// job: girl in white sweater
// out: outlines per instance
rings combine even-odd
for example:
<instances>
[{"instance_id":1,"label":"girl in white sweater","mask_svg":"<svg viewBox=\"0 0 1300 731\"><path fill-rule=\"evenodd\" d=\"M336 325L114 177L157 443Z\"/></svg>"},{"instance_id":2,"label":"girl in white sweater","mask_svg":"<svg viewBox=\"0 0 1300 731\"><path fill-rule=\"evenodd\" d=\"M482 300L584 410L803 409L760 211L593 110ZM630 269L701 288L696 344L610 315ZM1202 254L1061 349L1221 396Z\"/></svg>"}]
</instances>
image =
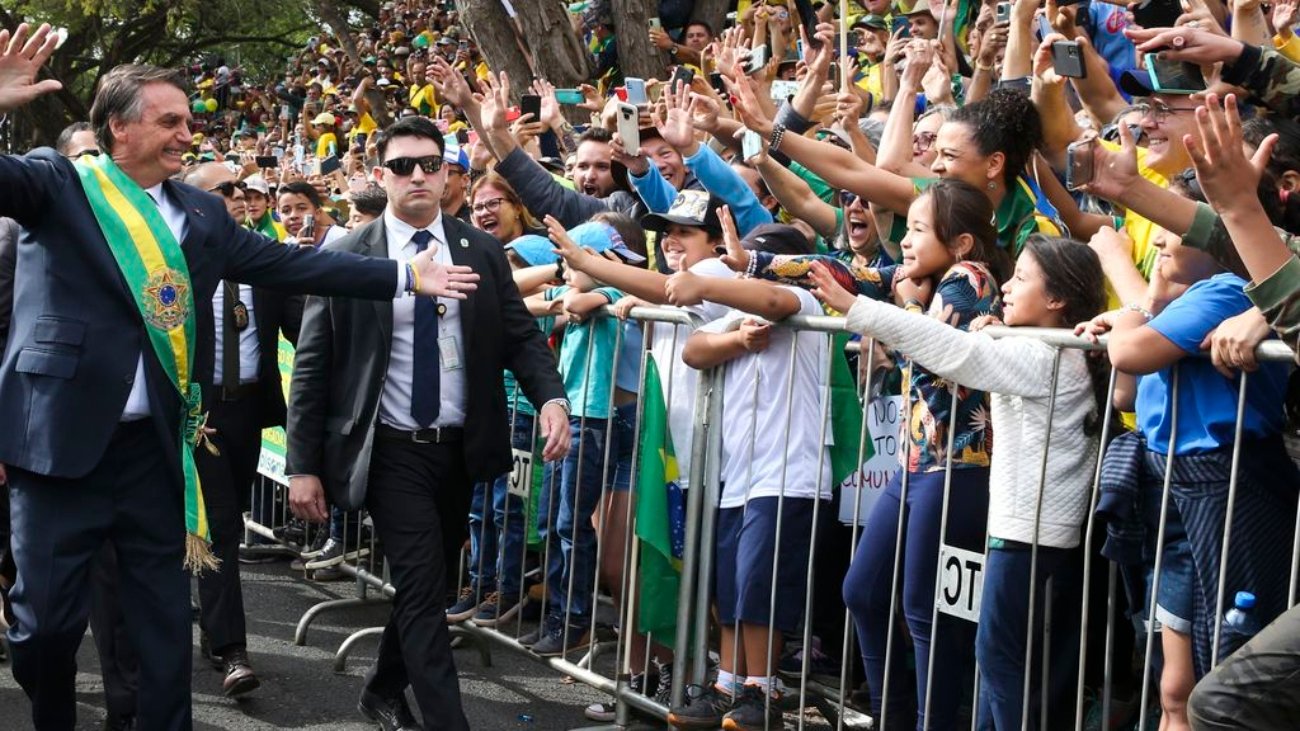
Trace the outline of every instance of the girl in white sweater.
<instances>
[{"instance_id":1,"label":"girl in white sweater","mask_svg":"<svg viewBox=\"0 0 1300 731\"><path fill-rule=\"evenodd\" d=\"M1053 408L1053 371L1058 349L1026 336L995 339L983 333L961 331L931 317L848 293L820 263L812 276L818 287L813 293L831 308L847 313L849 329L880 340L937 375L990 394L992 427L997 441L990 468L988 529L989 539L976 648L980 671L979 728L1021 729L1026 631L1029 612L1031 544L1038 543L1034 616L1038 625L1043 618L1044 583L1066 563L1071 548L1078 546L1096 460L1104 382L1082 350L1062 350ZM1017 262L1014 276L1002 286L1004 320L1011 326L1063 328L1101 311L1105 305L1104 278L1097 255L1088 247L1070 240L1031 236ZM1045 448L1049 450L1046 479L1040 479Z\"/></svg>"}]
</instances>

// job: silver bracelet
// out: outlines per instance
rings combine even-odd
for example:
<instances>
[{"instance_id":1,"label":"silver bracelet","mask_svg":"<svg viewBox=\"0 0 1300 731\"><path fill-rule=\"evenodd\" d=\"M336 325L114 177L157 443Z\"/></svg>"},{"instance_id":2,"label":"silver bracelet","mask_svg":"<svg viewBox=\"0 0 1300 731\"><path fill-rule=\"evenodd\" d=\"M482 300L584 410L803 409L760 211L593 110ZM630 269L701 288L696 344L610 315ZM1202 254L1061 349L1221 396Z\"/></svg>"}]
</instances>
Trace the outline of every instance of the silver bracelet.
<instances>
[{"instance_id":1,"label":"silver bracelet","mask_svg":"<svg viewBox=\"0 0 1300 731\"><path fill-rule=\"evenodd\" d=\"M778 150L786 130L785 126L777 122L773 127L769 140L769 150L773 151Z\"/></svg>"},{"instance_id":2,"label":"silver bracelet","mask_svg":"<svg viewBox=\"0 0 1300 731\"><path fill-rule=\"evenodd\" d=\"M749 252L749 257L744 274L744 278L751 278L749 279L756 278L758 261L756 252Z\"/></svg>"},{"instance_id":3,"label":"silver bracelet","mask_svg":"<svg viewBox=\"0 0 1300 731\"><path fill-rule=\"evenodd\" d=\"M1154 315L1147 309L1135 303L1130 303L1122 307L1120 311L1130 311L1137 312L1143 315L1146 320L1149 321L1153 319Z\"/></svg>"}]
</instances>

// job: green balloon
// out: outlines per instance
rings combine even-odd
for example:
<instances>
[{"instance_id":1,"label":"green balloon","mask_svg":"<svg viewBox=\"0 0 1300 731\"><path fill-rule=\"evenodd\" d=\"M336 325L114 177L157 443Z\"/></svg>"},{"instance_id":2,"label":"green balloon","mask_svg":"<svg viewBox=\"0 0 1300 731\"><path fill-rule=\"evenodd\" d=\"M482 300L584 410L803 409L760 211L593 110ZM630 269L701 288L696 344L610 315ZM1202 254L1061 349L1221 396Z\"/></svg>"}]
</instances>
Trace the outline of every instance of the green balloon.
<instances>
[{"instance_id":1,"label":"green balloon","mask_svg":"<svg viewBox=\"0 0 1300 731\"><path fill-rule=\"evenodd\" d=\"M423 34L415 36L412 40L412 44L414 47L423 49L428 47L429 43L427 36Z\"/></svg>"},{"instance_id":2,"label":"green balloon","mask_svg":"<svg viewBox=\"0 0 1300 731\"><path fill-rule=\"evenodd\" d=\"M218 104L217 100L211 98L206 100L205 107L207 112L216 112L218 109Z\"/></svg>"},{"instance_id":3,"label":"green balloon","mask_svg":"<svg viewBox=\"0 0 1300 731\"><path fill-rule=\"evenodd\" d=\"M197 99L192 103L191 108L194 113L204 113L207 111L205 102L201 99Z\"/></svg>"}]
</instances>

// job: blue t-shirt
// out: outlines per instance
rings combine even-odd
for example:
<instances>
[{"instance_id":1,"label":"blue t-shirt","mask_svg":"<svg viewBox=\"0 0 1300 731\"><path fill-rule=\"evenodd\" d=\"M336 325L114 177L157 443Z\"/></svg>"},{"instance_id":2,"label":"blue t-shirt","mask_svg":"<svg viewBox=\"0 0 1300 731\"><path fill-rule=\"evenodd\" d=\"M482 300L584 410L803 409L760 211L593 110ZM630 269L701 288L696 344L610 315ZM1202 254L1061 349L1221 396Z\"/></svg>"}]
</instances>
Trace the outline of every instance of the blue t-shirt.
<instances>
[{"instance_id":1,"label":"blue t-shirt","mask_svg":"<svg viewBox=\"0 0 1300 731\"><path fill-rule=\"evenodd\" d=\"M581 417L606 419L611 416L614 379L613 364L617 332L622 323L613 317L598 316L567 324L559 353L559 369L571 407L571 418ZM622 298L623 292L610 287L601 287L591 291L607 298L611 304ZM546 290L544 297L546 301L552 301L563 296L570 288L566 285Z\"/></svg>"},{"instance_id":2,"label":"blue t-shirt","mask_svg":"<svg viewBox=\"0 0 1300 731\"><path fill-rule=\"evenodd\" d=\"M1126 7L1099 1L1089 3L1086 15L1082 20L1095 49L1106 61L1109 67L1109 74L1118 87L1120 78L1126 70L1137 68L1135 45L1121 32L1128 24Z\"/></svg>"},{"instance_id":3,"label":"blue t-shirt","mask_svg":"<svg viewBox=\"0 0 1300 731\"><path fill-rule=\"evenodd\" d=\"M633 393L639 393L641 376L641 356L644 348L642 330L639 321L629 319L624 322L623 339L615 381L617 388Z\"/></svg>"},{"instance_id":4,"label":"blue t-shirt","mask_svg":"<svg viewBox=\"0 0 1300 731\"><path fill-rule=\"evenodd\" d=\"M1139 377L1135 409L1138 426L1146 438L1148 449L1163 454L1168 450L1171 417L1173 368L1180 367L1176 454L1202 453L1233 445L1240 375L1228 380L1215 369L1208 357L1196 357L1205 336L1225 319L1245 312L1253 305L1243 292L1246 281L1234 274L1222 273L1196 283L1150 322L1150 326L1191 356L1155 373ZM1245 436L1257 438L1279 434L1284 424L1283 408L1289 364L1273 362L1260 364L1259 370L1249 377L1243 427Z\"/></svg>"}]
</instances>

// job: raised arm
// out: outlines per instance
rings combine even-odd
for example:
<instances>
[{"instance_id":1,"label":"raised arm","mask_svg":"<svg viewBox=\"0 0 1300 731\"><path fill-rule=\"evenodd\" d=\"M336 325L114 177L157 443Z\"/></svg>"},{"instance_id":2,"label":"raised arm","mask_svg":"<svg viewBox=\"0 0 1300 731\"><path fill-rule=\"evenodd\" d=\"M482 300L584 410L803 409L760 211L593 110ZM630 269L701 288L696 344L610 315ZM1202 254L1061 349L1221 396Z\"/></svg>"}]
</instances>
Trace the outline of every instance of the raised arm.
<instances>
[{"instance_id":1,"label":"raised arm","mask_svg":"<svg viewBox=\"0 0 1300 731\"><path fill-rule=\"evenodd\" d=\"M807 182L790 170L765 154L761 154L756 160L756 166L769 190L789 214L811 225L818 234L828 239L832 238L838 233L836 208L826 203L817 196Z\"/></svg>"}]
</instances>

